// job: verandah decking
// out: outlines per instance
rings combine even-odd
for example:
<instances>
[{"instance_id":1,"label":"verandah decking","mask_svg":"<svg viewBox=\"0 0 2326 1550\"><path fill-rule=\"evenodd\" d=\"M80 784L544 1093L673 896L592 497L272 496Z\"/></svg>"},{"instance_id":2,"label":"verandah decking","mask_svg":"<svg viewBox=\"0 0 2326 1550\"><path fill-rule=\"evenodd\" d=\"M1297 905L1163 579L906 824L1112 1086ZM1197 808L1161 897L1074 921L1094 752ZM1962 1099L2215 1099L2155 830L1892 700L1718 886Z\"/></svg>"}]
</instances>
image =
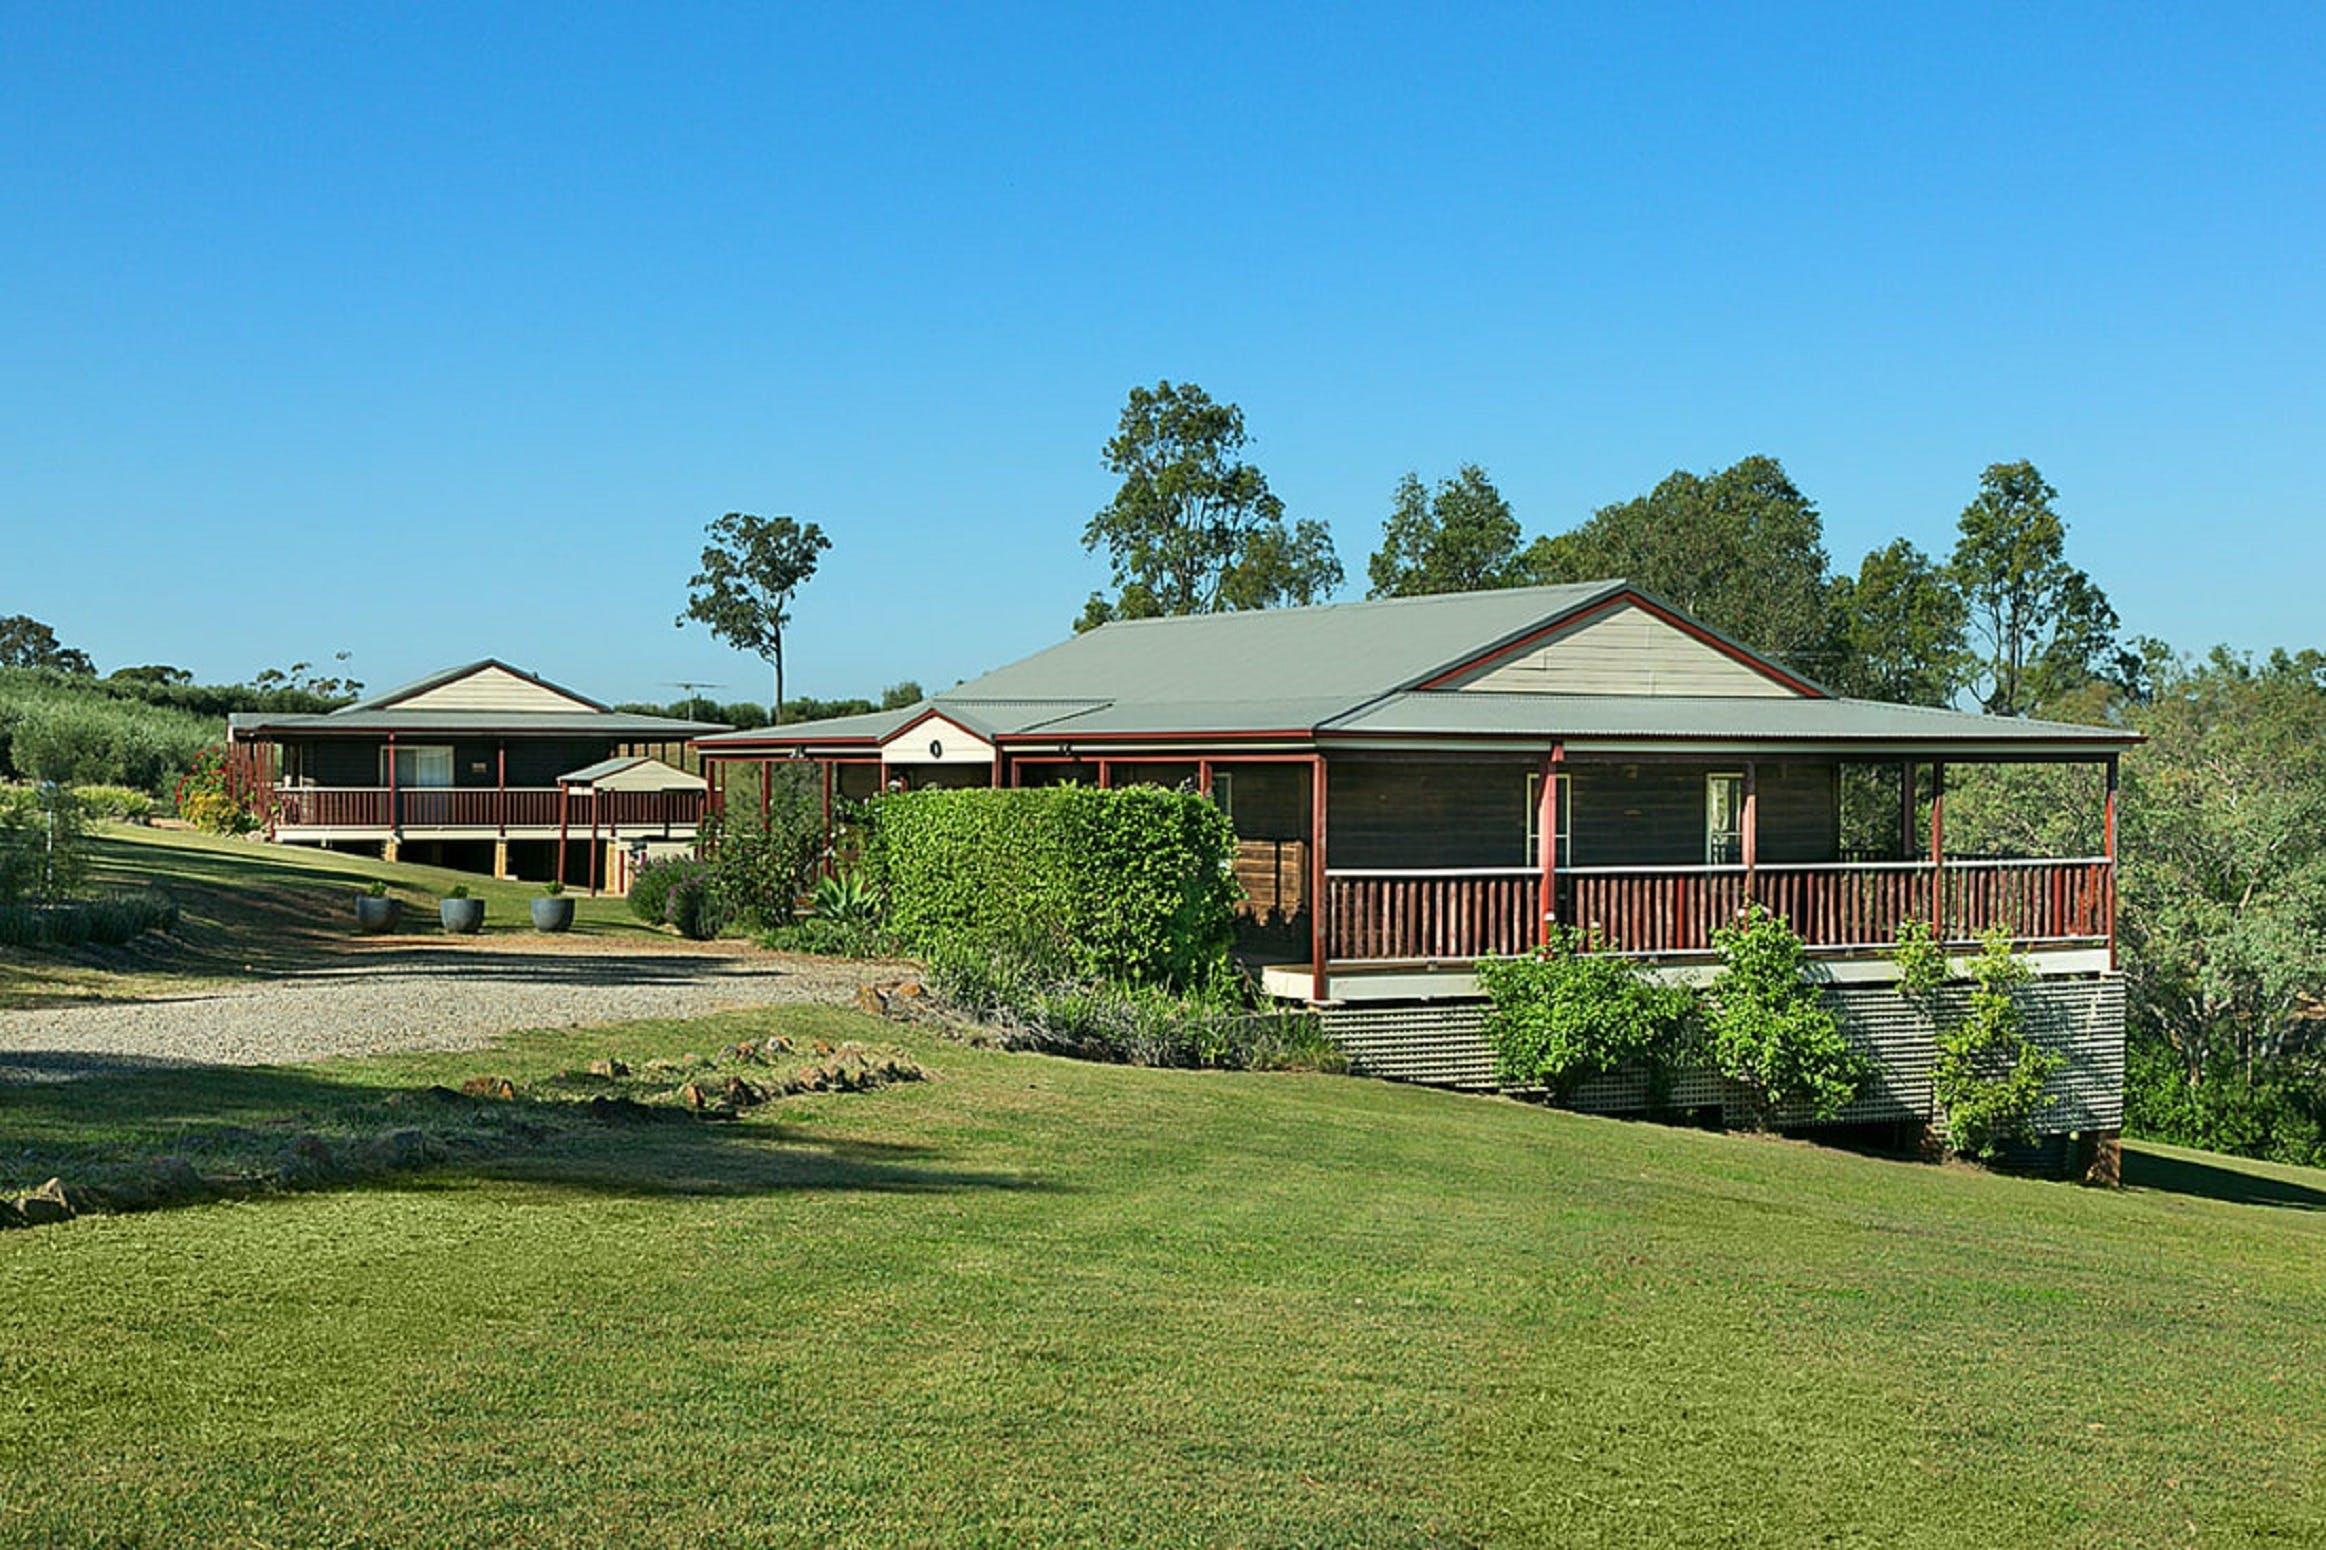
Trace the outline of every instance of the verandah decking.
<instances>
[{"instance_id":1,"label":"verandah decking","mask_svg":"<svg viewBox=\"0 0 2326 1550\"><path fill-rule=\"evenodd\" d=\"M1936 868L1929 861L1672 867L1608 866L1565 869L1553 874L1554 919L1583 931L1598 949L1640 956L1710 952L1713 932L1753 901L1783 916L1814 950L1842 951L1886 948L1904 920L1926 921L1949 946L1969 945L1999 926L2020 946L2103 944L2110 939L2114 910L2114 867L2105 856L2054 860L1949 859ZM1543 876L1534 868L1459 868L1430 870L1334 869L1326 873L1325 956L1336 963L1450 963L1525 952L1537 944Z\"/></svg>"}]
</instances>

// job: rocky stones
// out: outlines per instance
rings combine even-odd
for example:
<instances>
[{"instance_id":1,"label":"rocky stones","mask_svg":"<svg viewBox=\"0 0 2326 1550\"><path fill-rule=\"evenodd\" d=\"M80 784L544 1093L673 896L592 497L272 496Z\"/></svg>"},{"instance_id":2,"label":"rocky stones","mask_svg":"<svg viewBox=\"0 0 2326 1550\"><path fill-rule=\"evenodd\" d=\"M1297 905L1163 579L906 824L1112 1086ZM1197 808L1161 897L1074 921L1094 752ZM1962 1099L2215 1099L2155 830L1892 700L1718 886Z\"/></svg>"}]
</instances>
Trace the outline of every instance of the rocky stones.
<instances>
[{"instance_id":1,"label":"rocky stones","mask_svg":"<svg viewBox=\"0 0 2326 1550\"><path fill-rule=\"evenodd\" d=\"M466 1096L512 1102L517 1096L515 1085L511 1079L505 1076L477 1076L463 1082L460 1091Z\"/></svg>"},{"instance_id":2,"label":"rocky stones","mask_svg":"<svg viewBox=\"0 0 2326 1550\"><path fill-rule=\"evenodd\" d=\"M630 1073L630 1068L625 1062L611 1057L592 1061L587 1068L588 1075L602 1078L617 1080L627 1077Z\"/></svg>"},{"instance_id":3,"label":"rocky stones","mask_svg":"<svg viewBox=\"0 0 2326 1550\"><path fill-rule=\"evenodd\" d=\"M401 1171L421 1167L442 1159L446 1151L437 1139L421 1129L407 1128L388 1132L373 1138L364 1147L365 1162L370 1168L380 1171Z\"/></svg>"},{"instance_id":4,"label":"rocky stones","mask_svg":"<svg viewBox=\"0 0 2326 1550\"><path fill-rule=\"evenodd\" d=\"M314 1133L304 1132L294 1137L283 1153L280 1171L286 1182L297 1183L311 1182L332 1176L338 1169L338 1159L327 1141Z\"/></svg>"},{"instance_id":5,"label":"rocky stones","mask_svg":"<svg viewBox=\"0 0 2326 1550\"><path fill-rule=\"evenodd\" d=\"M903 1020L911 1020L930 1011L927 994L921 982L914 979L868 982L858 987L855 1000L858 1008L872 1015Z\"/></svg>"},{"instance_id":6,"label":"rocky stones","mask_svg":"<svg viewBox=\"0 0 2326 1550\"><path fill-rule=\"evenodd\" d=\"M208 1193L208 1185L189 1160L181 1156L165 1155L154 1160L150 1170L149 1181L153 1195L157 1201L181 1201L195 1199Z\"/></svg>"},{"instance_id":7,"label":"rocky stones","mask_svg":"<svg viewBox=\"0 0 2326 1550\"><path fill-rule=\"evenodd\" d=\"M61 1179L53 1177L15 1202L17 1213L27 1226L50 1225L68 1220L78 1214Z\"/></svg>"}]
</instances>

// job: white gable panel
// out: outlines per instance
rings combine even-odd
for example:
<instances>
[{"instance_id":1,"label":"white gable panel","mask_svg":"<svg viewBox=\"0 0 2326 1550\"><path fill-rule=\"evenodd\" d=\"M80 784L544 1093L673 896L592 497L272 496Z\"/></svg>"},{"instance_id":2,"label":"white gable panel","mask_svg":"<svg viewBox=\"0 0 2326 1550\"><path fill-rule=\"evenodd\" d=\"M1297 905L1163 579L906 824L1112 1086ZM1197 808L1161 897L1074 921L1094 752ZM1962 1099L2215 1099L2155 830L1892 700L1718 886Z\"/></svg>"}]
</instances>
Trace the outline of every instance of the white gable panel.
<instances>
[{"instance_id":1,"label":"white gable panel","mask_svg":"<svg viewBox=\"0 0 2326 1550\"><path fill-rule=\"evenodd\" d=\"M1791 697L1797 692L1635 605L1629 604L1588 617L1536 642L1518 654L1493 661L1451 686L1466 691L1590 694Z\"/></svg>"},{"instance_id":2,"label":"white gable panel","mask_svg":"<svg viewBox=\"0 0 2326 1550\"><path fill-rule=\"evenodd\" d=\"M396 709L509 712L562 712L587 711L595 708L586 702L527 679L493 664L398 702Z\"/></svg>"},{"instance_id":3,"label":"white gable panel","mask_svg":"<svg viewBox=\"0 0 2326 1550\"><path fill-rule=\"evenodd\" d=\"M880 746L880 758L888 764L942 764L991 763L996 751L993 745L942 715L932 715L902 730Z\"/></svg>"}]
</instances>

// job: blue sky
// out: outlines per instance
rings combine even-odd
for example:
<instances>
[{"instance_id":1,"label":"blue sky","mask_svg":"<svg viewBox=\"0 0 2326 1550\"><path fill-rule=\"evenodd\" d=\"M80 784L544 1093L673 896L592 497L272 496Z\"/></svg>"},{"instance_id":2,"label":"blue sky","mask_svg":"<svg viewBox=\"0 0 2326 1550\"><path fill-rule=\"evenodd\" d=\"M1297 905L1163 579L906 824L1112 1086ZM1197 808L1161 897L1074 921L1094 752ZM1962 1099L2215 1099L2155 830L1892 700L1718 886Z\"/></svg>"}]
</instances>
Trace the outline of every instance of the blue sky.
<instances>
[{"instance_id":1,"label":"blue sky","mask_svg":"<svg viewBox=\"0 0 2326 1550\"><path fill-rule=\"evenodd\" d=\"M1111 490L1097 455L1131 383L1188 378L1245 407L1259 461L1294 514L1326 518L1358 578L1399 474L1483 462L1532 530L1558 530L1680 468L1772 452L1822 506L1838 563L1901 532L1941 550L1985 463L2029 456L2061 490L2073 548L2135 628L2184 644L2326 644L2313 599L2326 559L2326 12L2317 7L1761 8L907 8L121 7L5 2L0 41L0 610L41 616L107 666L162 659L219 679L344 649L372 685L494 653L609 697L669 697L683 678L764 699L762 667L672 625L705 520L729 508L820 520L836 545L796 612L793 691L832 695L965 677L1059 637L1104 572L1078 535Z\"/></svg>"}]
</instances>

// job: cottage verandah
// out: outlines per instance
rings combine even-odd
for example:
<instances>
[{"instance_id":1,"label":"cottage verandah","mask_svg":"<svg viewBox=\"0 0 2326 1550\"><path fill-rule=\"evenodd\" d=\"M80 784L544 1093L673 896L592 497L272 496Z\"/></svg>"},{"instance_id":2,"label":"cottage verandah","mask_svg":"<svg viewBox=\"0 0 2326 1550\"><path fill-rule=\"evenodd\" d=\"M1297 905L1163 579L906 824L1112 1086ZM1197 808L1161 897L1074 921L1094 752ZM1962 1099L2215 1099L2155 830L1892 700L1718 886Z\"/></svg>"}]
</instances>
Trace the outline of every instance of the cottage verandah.
<instances>
[{"instance_id":1,"label":"cottage verandah","mask_svg":"<svg viewBox=\"0 0 2326 1550\"><path fill-rule=\"evenodd\" d=\"M622 712L497 660L488 659L438 673L325 714L235 714L228 725L229 774L271 841L432 860L493 875L621 888L637 856L692 848L704 808L708 783L683 767L689 738L723 729L714 724Z\"/></svg>"}]
</instances>

